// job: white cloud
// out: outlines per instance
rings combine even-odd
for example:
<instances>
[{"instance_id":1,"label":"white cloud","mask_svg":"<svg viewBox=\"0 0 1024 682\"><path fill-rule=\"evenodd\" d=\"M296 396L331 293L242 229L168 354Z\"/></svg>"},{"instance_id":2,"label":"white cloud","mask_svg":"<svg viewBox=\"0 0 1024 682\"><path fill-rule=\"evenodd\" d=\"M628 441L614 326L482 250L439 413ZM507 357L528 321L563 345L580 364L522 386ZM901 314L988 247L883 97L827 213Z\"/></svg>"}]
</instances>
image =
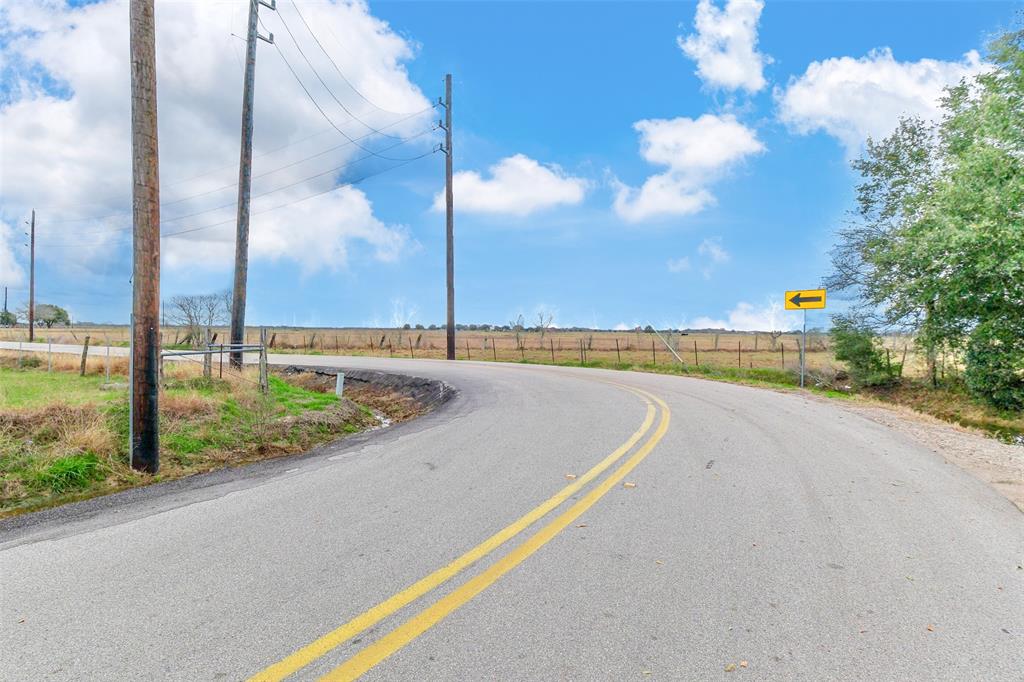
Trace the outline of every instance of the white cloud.
<instances>
[{"instance_id":1,"label":"white cloud","mask_svg":"<svg viewBox=\"0 0 1024 682\"><path fill-rule=\"evenodd\" d=\"M740 331L789 331L797 328L798 321L795 315L785 311L780 303L775 300L770 300L763 306L757 306L744 302L738 303L728 314L726 319L715 319L708 317L698 317L688 323L689 328L696 329L726 329Z\"/></svg>"},{"instance_id":2,"label":"white cloud","mask_svg":"<svg viewBox=\"0 0 1024 682\"><path fill-rule=\"evenodd\" d=\"M452 183L457 207L460 212L525 216L537 211L561 205L577 205L583 200L588 184L585 179L569 175L556 165L542 164L522 154L517 154L503 159L489 168L491 178L485 178L477 171L461 171L454 174ZM444 192L439 192L435 197L433 207L437 212L446 209Z\"/></svg>"},{"instance_id":3,"label":"white cloud","mask_svg":"<svg viewBox=\"0 0 1024 682\"><path fill-rule=\"evenodd\" d=\"M109 0L78 7L51 2L45 8L17 2L0 12L0 31L7 40L0 48L0 61L11 95L0 101L0 127L3 131L0 204L9 219L39 207L40 238L41 258L129 269L131 166L127 3ZM230 33L244 33L246 3L165 3L156 6L162 220L164 233L214 225L163 241L163 253L170 269L199 264L228 270L233 254L243 44ZM375 218L364 192L350 187L331 192L337 183L380 170L391 162L372 161L342 170L332 170L367 154L331 128L307 99L274 48L260 42L258 52L251 233L253 259L290 259L308 270L343 264L353 241L368 243L372 257L388 261L413 244L402 226L387 225ZM410 82L404 64L413 57L415 47L370 13L364 1L304 4L301 11L348 80L369 99L392 112L428 109L430 101ZM312 42L294 9L284 2L276 12L263 9L260 16L311 91L338 126L354 139L368 135L370 126L399 137L418 132L429 125L430 111L392 126L402 117L370 105L345 84ZM338 96L366 125L346 115L308 70L280 22L284 17L313 63ZM388 152L387 156L410 157L430 147L428 136ZM359 144L376 149L395 141L366 137ZM84 216L111 217L58 224L61 219ZM336 146L334 150L288 167L281 167ZM58 243L77 243L73 250L55 248Z\"/></svg>"},{"instance_id":4,"label":"white cloud","mask_svg":"<svg viewBox=\"0 0 1024 682\"><path fill-rule=\"evenodd\" d=\"M775 95L780 120L802 135L822 131L836 138L844 145L851 156L856 154L867 137L881 138L893 131L900 115L914 115L937 121L941 115L940 100L944 88L984 70L985 66L976 51L967 52L962 60L953 62L930 59L908 62L897 62L889 48L882 48L856 59L847 56L811 63L803 75L791 78L785 88L776 88Z\"/></svg>"},{"instance_id":5,"label":"white cloud","mask_svg":"<svg viewBox=\"0 0 1024 682\"><path fill-rule=\"evenodd\" d=\"M764 147L753 130L743 125L731 114L721 115L705 114L696 119L686 118L640 120L633 125L641 137L641 156L651 163L668 167L668 171L648 177L640 188L634 188L613 179L616 190L614 209L621 218L629 222L638 222L657 217L693 214L714 203L715 199L707 187L729 168L748 156L763 151Z\"/></svg>"},{"instance_id":6,"label":"white cloud","mask_svg":"<svg viewBox=\"0 0 1024 682\"><path fill-rule=\"evenodd\" d=\"M698 247L698 253L705 257L713 263L718 264L726 262L730 259L730 255L724 248L721 243L721 238L705 238Z\"/></svg>"},{"instance_id":7,"label":"white cloud","mask_svg":"<svg viewBox=\"0 0 1024 682\"><path fill-rule=\"evenodd\" d=\"M677 37L677 43L684 54L698 63L696 74L711 88L730 90L743 89L751 93L759 92L766 84L763 74L763 67L772 60L757 51L758 23L764 4L761 0L728 0L724 9L720 9L710 0L700 0L696 13L695 22L696 34Z\"/></svg>"},{"instance_id":8,"label":"white cloud","mask_svg":"<svg viewBox=\"0 0 1024 682\"><path fill-rule=\"evenodd\" d=\"M15 254L23 242L18 237L18 230L0 219L0 287L20 288L27 279L24 269L16 258Z\"/></svg>"},{"instance_id":9,"label":"white cloud","mask_svg":"<svg viewBox=\"0 0 1024 682\"><path fill-rule=\"evenodd\" d=\"M690 270L691 266L690 259L685 256L678 258L668 260L667 265L669 271L675 273L685 272Z\"/></svg>"}]
</instances>

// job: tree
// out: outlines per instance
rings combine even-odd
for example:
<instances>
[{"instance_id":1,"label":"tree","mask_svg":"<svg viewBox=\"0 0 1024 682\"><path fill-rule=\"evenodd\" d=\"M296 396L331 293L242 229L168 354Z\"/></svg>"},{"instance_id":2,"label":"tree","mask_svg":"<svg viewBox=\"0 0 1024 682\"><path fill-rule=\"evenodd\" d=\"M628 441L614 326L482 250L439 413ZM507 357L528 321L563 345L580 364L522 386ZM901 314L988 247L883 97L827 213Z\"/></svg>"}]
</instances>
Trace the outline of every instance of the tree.
<instances>
[{"instance_id":1,"label":"tree","mask_svg":"<svg viewBox=\"0 0 1024 682\"><path fill-rule=\"evenodd\" d=\"M834 289L853 289L861 299L856 314L871 327L890 326L915 331L917 342L925 349L934 383L936 350L968 348L968 388L976 395L995 404L983 377L987 372L993 385L1009 372L1024 372L1024 358L1006 342L1020 332L1019 322L1024 316L1024 175L1024 31L1003 35L990 45L988 59L993 68L948 90L943 102L946 118L936 127L915 119L904 119L894 133L880 142L869 141L864 157L853 163L864 179L857 189L858 207L850 223L840 231L839 243L833 253L833 274L826 283ZM1010 367L991 361L992 353L1001 353Z\"/></svg>"},{"instance_id":2,"label":"tree","mask_svg":"<svg viewBox=\"0 0 1024 682\"><path fill-rule=\"evenodd\" d=\"M230 291L211 294L191 295L181 295L172 297L169 302L169 315L172 323L186 328L187 333L184 341L196 348L204 341L204 329L221 324L227 324L230 318L230 306L231 296Z\"/></svg>"},{"instance_id":3,"label":"tree","mask_svg":"<svg viewBox=\"0 0 1024 682\"><path fill-rule=\"evenodd\" d=\"M17 317L14 313L7 310L2 310L4 311L0 311L0 326L7 327L12 327L16 326L17 322Z\"/></svg>"},{"instance_id":4,"label":"tree","mask_svg":"<svg viewBox=\"0 0 1024 682\"><path fill-rule=\"evenodd\" d=\"M550 328L553 321L553 314L547 313L541 310L538 314L538 319L537 330L540 334L540 341L542 344L546 332Z\"/></svg>"},{"instance_id":5,"label":"tree","mask_svg":"<svg viewBox=\"0 0 1024 682\"><path fill-rule=\"evenodd\" d=\"M53 304L41 303L36 303L34 310L34 319L36 325L42 325L48 328L52 328L56 324L61 324L66 325L70 324L70 317L66 310L59 306ZM19 311L18 316L28 321L28 306L26 303Z\"/></svg>"},{"instance_id":6,"label":"tree","mask_svg":"<svg viewBox=\"0 0 1024 682\"><path fill-rule=\"evenodd\" d=\"M843 316L838 316L833 320L832 337L836 359L846 363L853 382L860 386L878 386L893 383L899 375L899 366L892 366L886 359L879 345L879 340L871 328L860 324L856 320Z\"/></svg>"}]
</instances>

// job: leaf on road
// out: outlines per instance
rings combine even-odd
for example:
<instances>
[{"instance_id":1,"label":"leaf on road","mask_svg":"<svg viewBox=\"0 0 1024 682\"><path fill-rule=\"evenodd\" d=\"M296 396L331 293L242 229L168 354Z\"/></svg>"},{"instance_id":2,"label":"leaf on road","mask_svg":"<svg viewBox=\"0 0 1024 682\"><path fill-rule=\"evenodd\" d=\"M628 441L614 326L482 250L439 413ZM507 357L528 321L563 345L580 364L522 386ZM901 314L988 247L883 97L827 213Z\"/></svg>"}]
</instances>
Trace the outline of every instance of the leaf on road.
<instances>
[{"instance_id":1,"label":"leaf on road","mask_svg":"<svg viewBox=\"0 0 1024 682\"><path fill-rule=\"evenodd\" d=\"M659 559L654 562L658 565L663 565L665 562L662 560Z\"/></svg>"},{"instance_id":2,"label":"leaf on road","mask_svg":"<svg viewBox=\"0 0 1024 682\"><path fill-rule=\"evenodd\" d=\"M624 488L631 489L636 487L636 484L632 482L624 482L623 485Z\"/></svg>"},{"instance_id":3,"label":"leaf on road","mask_svg":"<svg viewBox=\"0 0 1024 682\"><path fill-rule=\"evenodd\" d=\"M567 474L566 473L565 478L569 480L573 480L577 478L578 477L574 474Z\"/></svg>"},{"instance_id":4,"label":"leaf on road","mask_svg":"<svg viewBox=\"0 0 1024 682\"><path fill-rule=\"evenodd\" d=\"M589 525L585 523L581 523L576 525L577 528L585 528Z\"/></svg>"},{"instance_id":5,"label":"leaf on road","mask_svg":"<svg viewBox=\"0 0 1024 682\"><path fill-rule=\"evenodd\" d=\"M928 626L927 624L927 629L929 632L933 632L935 631L934 628L930 623Z\"/></svg>"},{"instance_id":6,"label":"leaf on road","mask_svg":"<svg viewBox=\"0 0 1024 682\"><path fill-rule=\"evenodd\" d=\"M748 666L748 661L745 660L741 660L739 664L740 667L743 668L747 668Z\"/></svg>"},{"instance_id":7,"label":"leaf on road","mask_svg":"<svg viewBox=\"0 0 1024 682\"><path fill-rule=\"evenodd\" d=\"M724 670L726 672L731 672L735 671L736 667L736 663L729 663L725 665Z\"/></svg>"}]
</instances>

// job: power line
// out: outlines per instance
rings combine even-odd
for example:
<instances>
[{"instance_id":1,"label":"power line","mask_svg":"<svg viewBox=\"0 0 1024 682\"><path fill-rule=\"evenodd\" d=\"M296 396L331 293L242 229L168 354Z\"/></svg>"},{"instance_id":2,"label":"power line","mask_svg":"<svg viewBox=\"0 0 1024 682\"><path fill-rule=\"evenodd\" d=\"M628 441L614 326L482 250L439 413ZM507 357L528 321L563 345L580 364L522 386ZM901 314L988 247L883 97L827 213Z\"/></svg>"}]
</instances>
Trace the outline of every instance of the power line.
<instances>
[{"instance_id":1,"label":"power line","mask_svg":"<svg viewBox=\"0 0 1024 682\"><path fill-rule=\"evenodd\" d=\"M400 161L405 160L400 158L388 157L381 155L368 148L361 145L356 140L339 128L312 95L291 64L286 57L278 44L274 42L274 47L291 74L296 81L321 115L332 127L358 147L382 159L394 161ZM314 73L330 94L334 97L333 93L315 70L310 63L310 68L313 69ZM300 47L299 52L305 56ZM261 19L259 24L263 25ZM298 47L297 41L295 46Z\"/></svg>"},{"instance_id":2,"label":"power line","mask_svg":"<svg viewBox=\"0 0 1024 682\"><path fill-rule=\"evenodd\" d=\"M368 179L396 169L436 153L436 149L374 172L368 173L354 180L323 190L259 211L255 211L250 215L259 215L273 211L333 192L344 187L354 186ZM192 233L235 222L234 218L195 227L161 234L161 238L169 238ZM95 246L91 243L60 243L48 245L48 248L75 248ZM103 246L115 246L131 244L130 241L107 242Z\"/></svg>"},{"instance_id":3,"label":"power line","mask_svg":"<svg viewBox=\"0 0 1024 682\"><path fill-rule=\"evenodd\" d=\"M252 198L258 198L269 195L336 172L377 155L367 154L340 165L313 175L307 176L291 183L257 194ZM236 204L232 202L192 213L163 219L163 223L171 222L200 215L235 206ZM131 226L121 226L112 228L84 231L76 231L75 235L102 234L126 231ZM431 128L381 149L386 151L434 132L437 128ZM255 178L264 177L314 157L303 159L253 177ZM187 198L192 199L226 189L237 187L237 183ZM128 213L120 213L95 218L97 220L128 215ZM401 160L404 162L417 160L430 153ZM337 147L313 156L319 156L347 145L347 143ZM396 165L384 170L400 167ZM162 204L163 207L170 204Z\"/></svg>"},{"instance_id":4,"label":"power line","mask_svg":"<svg viewBox=\"0 0 1024 682\"><path fill-rule=\"evenodd\" d=\"M383 112L398 115L404 115L405 112L395 112L382 107L373 102L360 92L358 88L347 78L334 60L323 46L305 19L295 0L289 0L300 19L320 49L331 63L335 70L345 83L363 100L375 108ZM338 41L336 35L334 40Z\"/></svg>"},{"instance_id":5,"label":"power line","mask_svg":"<svg viewBox=\"0 0 1024 682\"><path fill-rule=\"evenodd\" d=\"M388 137L394 137L378 130L360 118L340 101L321 76L301 47L283 16L278 11L278 18L288 34L296 48L313 73L337 104L353 119L357 121L370 130L381 135ZM314 34L310 33L322 51L324 50ZM293 1L292 5L295 6Z\"/></svg>"}]
</instances>

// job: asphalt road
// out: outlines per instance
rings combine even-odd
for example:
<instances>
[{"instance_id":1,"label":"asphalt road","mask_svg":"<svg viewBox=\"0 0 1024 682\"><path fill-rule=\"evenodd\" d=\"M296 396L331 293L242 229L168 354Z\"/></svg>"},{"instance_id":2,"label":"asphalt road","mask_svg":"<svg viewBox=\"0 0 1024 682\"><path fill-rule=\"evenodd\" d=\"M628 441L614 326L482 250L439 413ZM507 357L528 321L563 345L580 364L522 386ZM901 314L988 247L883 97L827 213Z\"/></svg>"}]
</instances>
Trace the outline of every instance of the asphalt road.
<instances>
[{"instance_id":1,"label":"asphalt road","mask_svg":"<svg viewBox=\"0 0 1024 682\"><path fill-rule=\"evenodd\" d=\"M83 514L67 513L16 528L0 526L0 680L174 680L307 679L364 674L369 680L874 679L1022 680L1024 672L1024 515L993 490L900 434L829 404L797 395L669 376L482 363L282 356L284 362L382 369L444 379L459 390L459 396L433 415L301 457L149 490Z\"/></svg>"}]
</instances>

